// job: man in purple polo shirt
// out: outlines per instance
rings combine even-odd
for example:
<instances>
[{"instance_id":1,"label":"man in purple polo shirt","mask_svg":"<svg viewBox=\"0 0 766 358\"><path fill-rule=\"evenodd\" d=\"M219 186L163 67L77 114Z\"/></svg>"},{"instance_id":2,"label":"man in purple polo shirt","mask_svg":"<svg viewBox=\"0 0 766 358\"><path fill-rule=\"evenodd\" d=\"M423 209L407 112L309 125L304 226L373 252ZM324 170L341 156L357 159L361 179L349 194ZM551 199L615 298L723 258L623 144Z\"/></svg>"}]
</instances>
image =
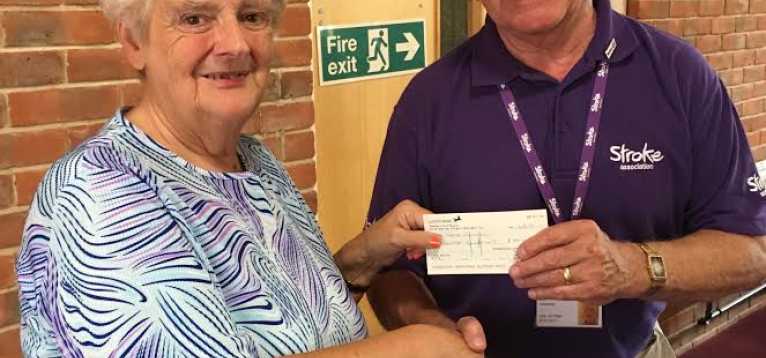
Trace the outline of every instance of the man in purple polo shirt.
<instances>
[{"instance_id":1,"label":"man in purple polo shirt","mask_svg":"<svg viewBox=\"0 0 766 358\"><path fill-rule=\"evenodd\" d=\"M437 213L504 211L547 208L551 226L526 241L518 250L518 260L505 275L426 275L425 260L401 260L373 283L369 295L379 319L389 328L425 322L451 327L461 317L476 316L483 326L487 342L473 320L462 321L467 342L491 357L663 357L653 329L666 301L710 299L750 287L766 280L766 190L757 174L738 116L717 75L694 48L679 39L611 11L609 0L482 0L490 16L481 32L416 76L405 91L395 109L382 155L368 219L374 221L403 199L411 199ZM603 305L603 328L535 328L536 299L577 300Z\"/></svg>"}]
</instances>

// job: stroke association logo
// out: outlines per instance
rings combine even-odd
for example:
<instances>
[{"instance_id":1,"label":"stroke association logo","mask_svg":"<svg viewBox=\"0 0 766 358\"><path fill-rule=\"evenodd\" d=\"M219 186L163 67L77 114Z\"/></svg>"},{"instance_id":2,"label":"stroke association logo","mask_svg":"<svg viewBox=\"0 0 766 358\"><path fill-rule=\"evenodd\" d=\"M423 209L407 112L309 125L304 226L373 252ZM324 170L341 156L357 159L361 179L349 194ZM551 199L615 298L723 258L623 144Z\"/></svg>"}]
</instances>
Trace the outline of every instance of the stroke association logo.
<instances>
[{"instance_id":1,"label":"stroke association logo","mask_svg":"<svg viewBox=\"0 0 766 358\"><path fill-rule=\"evenodd\" d=\"M755 175L747 179L747 184L749 191L755 193L759 193L761 197L766 197L766 177L762 177L761 178L759 174L755 174Z\"/></svg>"},{"instance_id":2,"label":"stroke association logo","mask_svg":"<svg viewBox=\"0 0 766 358\"><path fill-rule=\"evenodd\" d=\"M611 161L620 163L619 169L624 171L647 170L653 170L656 164L660 162L665 158L661 151L654 149L650 149L648 143L645 142L641 150L633 150L629 148L624 144L617 146L611 146L610 149L611 156L609 158Z\"/></svg>"}]
</instances>

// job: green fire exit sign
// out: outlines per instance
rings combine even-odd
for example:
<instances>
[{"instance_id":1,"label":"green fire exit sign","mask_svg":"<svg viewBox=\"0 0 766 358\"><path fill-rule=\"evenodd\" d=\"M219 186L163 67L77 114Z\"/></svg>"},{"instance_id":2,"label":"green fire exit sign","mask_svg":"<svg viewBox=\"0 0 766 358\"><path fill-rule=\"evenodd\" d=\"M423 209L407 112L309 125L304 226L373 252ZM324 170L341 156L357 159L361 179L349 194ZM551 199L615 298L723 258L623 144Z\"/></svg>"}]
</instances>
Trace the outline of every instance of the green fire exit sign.
<instances>
[{"instance_id":1,"label":"green fire exit sign","mask_svg":"<svg viewBox=\"0 0 766 358\"><path fill-rule=\"evenodd\" d=\"M389 77L414 72L425 67L425 20L416 20L368 24L360 24L337 26L318 26L318 37L320 76L320 85L328 85L375 78Z\"/></svg>"}]
</instances>

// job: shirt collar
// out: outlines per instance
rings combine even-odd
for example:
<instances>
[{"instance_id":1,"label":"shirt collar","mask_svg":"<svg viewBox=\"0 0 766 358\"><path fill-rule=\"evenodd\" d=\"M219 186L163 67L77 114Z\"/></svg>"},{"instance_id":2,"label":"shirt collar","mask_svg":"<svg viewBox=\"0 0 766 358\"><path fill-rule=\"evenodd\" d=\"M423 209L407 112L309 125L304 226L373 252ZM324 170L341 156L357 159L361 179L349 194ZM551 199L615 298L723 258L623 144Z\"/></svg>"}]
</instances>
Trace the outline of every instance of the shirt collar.
<instances>
[{"instance_id":1,"label":"shirt collar","mask_svg":"<svg viewBox=\"0 0 766 358\"><path fill-rule=\"evenodd\" d=\"M511 81L525 71L529 71L528 67L516 59L508 52L499 36L496 25L488 16L485 25L473 39L474 43L471 60L472 86L494 86ZM608 62L613 63L620 62L629 56L638 47L638 41L634 33L630 29L625 18L612 10L609 0L593 0L597 15L596 31L581 61L590 61L595 66L596 62L607 59L605 52L614 38L616 46Z\"/></svg>"}]
</instances>

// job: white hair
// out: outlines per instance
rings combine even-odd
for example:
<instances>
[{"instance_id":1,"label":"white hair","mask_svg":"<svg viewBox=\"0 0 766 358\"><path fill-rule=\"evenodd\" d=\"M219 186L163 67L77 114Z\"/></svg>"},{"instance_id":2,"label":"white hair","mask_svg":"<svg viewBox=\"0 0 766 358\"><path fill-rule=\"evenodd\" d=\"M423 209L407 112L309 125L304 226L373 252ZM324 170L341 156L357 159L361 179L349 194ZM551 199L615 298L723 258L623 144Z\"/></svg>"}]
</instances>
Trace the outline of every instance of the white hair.
<instances>
[{"instance_id":1,"label":"white hair","mask_svg":"<svg viewBox=\"0 0 766 358\"><path fill-rule=\"evenodd\" d=\"M114 23L123 22L134 35L143 35L147 29L146 26L148 24L150 12L153 0L99 0L100 5L103 12L108 19ZM270 0L272 3L272 9L274 13L274 20L278 20L279 16L284 8L286 0Z\"/></svg>"}]
</instances>

